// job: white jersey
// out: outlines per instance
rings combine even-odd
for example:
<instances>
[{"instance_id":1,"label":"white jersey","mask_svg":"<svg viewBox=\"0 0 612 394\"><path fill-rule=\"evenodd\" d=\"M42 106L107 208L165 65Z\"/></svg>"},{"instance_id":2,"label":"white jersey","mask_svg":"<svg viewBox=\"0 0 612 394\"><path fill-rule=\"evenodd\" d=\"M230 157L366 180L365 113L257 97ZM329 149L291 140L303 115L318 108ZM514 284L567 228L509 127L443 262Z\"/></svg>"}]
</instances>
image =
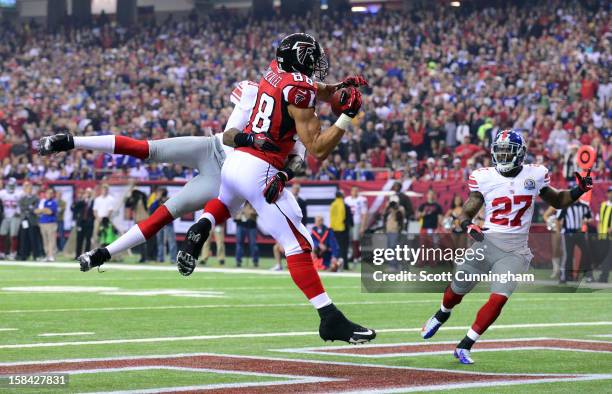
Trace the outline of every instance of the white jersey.
<instances>
[{"instance_id":1,"label":"white jersey","mask_svg":"<svg viewBox=\"0 0 612 394\"><path fill-rule=\"evenodd\" d=\"M474 171L469 177L468 184L470 191L480 192L484 198L485 220L484 226L487 237L499 248L506 251L515 251L519 253L530 253L527 245L529 231L532 221L535 200L542 188L549 186L550 178L547 170L543 165L524 165L520 173L514 177L504 177L493 167L482 168Z\"/></svg>"},{"instance_id":2,"label":"white jersey","mask_svg":"<svg viewBox=\"0 0 612 394\"><path fill-rule=\"evenodd\" d=\"M5 189L0 191L0 199L2 202L4 213L4 218L11 218L20 215L19 201L23 195L22 191L15 190L12 194Z\"/></svg>"},{"instance_id":3,"label":"white jersey","mask_svg":"<svg viewBox=\"0 0 612 394\"><path fill-rule=\"evenodd\" d=\"M344 201L351 211L353 219L354 226L361 224L361 221L364 214L367 214L368 210L367 203L367 199L362 196L353 197L351 196L347 196Z\"/></svg>"},{"instance_id":4,"label":"white jersey","mask_svg":"<svg viewBox=\"0 0 612 394\"><path fill-rule=\"evenodd\" d=\"M229 118L224 131L233 128L244 131L250 119L252 110L255 105L257 97L259 84L246 80L240 82L232 92L230 96L230 100L235 106ZM295 144L293 149L290 154L299 156L305 161L306 147L298 140ZM220 141L227 156L233 152L234 148L228 146L223 144L222 133L215 135Z\"/></svg>"}]
</instances>

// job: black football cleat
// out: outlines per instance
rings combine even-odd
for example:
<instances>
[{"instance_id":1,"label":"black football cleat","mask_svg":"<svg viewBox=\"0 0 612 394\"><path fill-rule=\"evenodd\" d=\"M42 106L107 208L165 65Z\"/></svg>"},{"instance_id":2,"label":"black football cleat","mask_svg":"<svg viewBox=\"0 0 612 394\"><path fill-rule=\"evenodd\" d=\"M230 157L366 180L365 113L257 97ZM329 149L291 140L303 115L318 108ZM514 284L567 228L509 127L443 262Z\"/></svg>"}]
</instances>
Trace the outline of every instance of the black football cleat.
<instances>
[{"instance_id":1,"label":"black football cleat","mask_svg":"<svg viewBox=\"0 0 612 394\"><path fill-rule=\"evenodd\" d=\"M89 271L92 268L100 266L111 259L111 255L106 248L98 248L80 255L77 259L80 264L80 270L83 272Z\"/></svg>"},{"instance_id":2,"label":"black football cleat","mask_svg":"<svg viewBox=\"0 0 612 394\"><path fill-rule=\"evenodd\" d=\"M199 257L205 241L208 239L211 228L211 222L207 219L201 219L189 228L187 235L182 247L177 254L176 262L179 273L184 276L188 276L192 274L195 269L197 261Z\"/></svg>"},{"instance_id":3,"label":"black football cleat","mask_svg":"<svg viewBox=\"0 0 612 394\"><path fill-rule=\"evenodd\" d=\"M46 136L41 138L38 143L38 153L43 156L48 155L55 153L67 151L74 149L74 139L72 135L68 133L60 133L50 136Z\"/></svg>"},{"instance_id":4,"label":"black football cleat","mask_svg":"<svg viewBox=\"0 0 612 394\"><path fill-rule=\"evenodd\" d=\"M321 320L319 328L319 336L325 341L331 341L338 340L347 342L353 344L363 344L375 339L376 335L375 331L361 326L347 319L340 310L339 311L333 303L318 310Z\"/></svg>"}]
</instances>

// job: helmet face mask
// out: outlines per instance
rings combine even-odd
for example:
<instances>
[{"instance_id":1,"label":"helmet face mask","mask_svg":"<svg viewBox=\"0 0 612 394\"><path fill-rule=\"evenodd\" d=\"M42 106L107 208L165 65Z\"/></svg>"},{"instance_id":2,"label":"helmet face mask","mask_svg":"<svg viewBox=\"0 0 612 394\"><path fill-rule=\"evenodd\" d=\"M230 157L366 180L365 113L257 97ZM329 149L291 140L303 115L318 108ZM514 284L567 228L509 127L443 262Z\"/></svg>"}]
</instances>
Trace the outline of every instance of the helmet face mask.
<instances>
[{"instance_id":1,"label":"helmet face mask","mask_svg":"<svg viewBox=\"0 0 612 394\"><path fill-rule=\"evenodd\" d=\"M278 63L281 69L287 72L299 72L309 77L315 76L322 81L327 76L329 67L328 59L322 46L310 35L303 33L294 33L284 38L277 49L276 54Z\"/></svg>"},{"instance_id":2,"label":"helmet face mask","mask_svg":"<svg viewBox=\"0 0 612 394\"><path fill-rule=\"evenodd\" d=\"M495 165L497 170L502 173L506 173L522 165L525 155L526 149L522 137L519 132L512 130L504 130L497 135L491 149L492 160Z\"/></svg>"}]
</instances>

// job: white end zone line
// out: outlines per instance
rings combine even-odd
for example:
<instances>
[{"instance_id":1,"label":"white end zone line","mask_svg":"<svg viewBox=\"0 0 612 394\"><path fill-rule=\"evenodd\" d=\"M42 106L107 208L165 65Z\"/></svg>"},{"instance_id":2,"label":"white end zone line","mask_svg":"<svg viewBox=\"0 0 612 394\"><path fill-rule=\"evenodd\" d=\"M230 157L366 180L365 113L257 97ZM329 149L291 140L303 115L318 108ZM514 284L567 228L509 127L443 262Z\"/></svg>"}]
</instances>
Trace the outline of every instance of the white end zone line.
<instances>
[{"instance_id":1,"label":"white end zone line","mask_svg":"<svg viewBox=\"0 0 612 394\"><path fill-rule=\"evenodd\" d=\"M282 337L313 336L318 335L318 332L310 331L300 331L296 332L256 333L246 333L215 335L183 336L184 337L155 337L123 339L115 339L84 341L64 342L48 342L0 345L0 349L13 349L32 348L55 347L119 344L132 343L152 343L186 341L226 339L261 338L266 337ZM491 328L500 329L532 328L576 326L593 326L612 325L612 322L604 321L606 322L587 322L553 323L517 324L512 324L492 326ZM380 333L389 332L420 332L421 327L408 328L382 329L376 331ZM442 327L441 330L467 330L469 326L451 326L449 327Z\"/></svg>"}]
</instances>

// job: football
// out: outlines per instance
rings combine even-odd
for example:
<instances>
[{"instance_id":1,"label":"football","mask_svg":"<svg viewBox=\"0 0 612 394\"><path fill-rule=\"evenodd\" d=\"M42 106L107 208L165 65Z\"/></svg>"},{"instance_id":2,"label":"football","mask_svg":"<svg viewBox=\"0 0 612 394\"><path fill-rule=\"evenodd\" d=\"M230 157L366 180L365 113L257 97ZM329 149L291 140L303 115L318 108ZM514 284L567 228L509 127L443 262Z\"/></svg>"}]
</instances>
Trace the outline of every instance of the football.
<instances>
[{"instance_id":1,"label":"football","mask_svg":"<svg viewBox=\"0 0 612 394\"><path fill-rule=\"evenodd\" d=\"M351 89L354 89L349 87L345 87L338 90L333 94L330 103L332 111L336 116L340 116L342 112L342 107L346 102L351 93Z\"/></svg>"}]
</instances>

